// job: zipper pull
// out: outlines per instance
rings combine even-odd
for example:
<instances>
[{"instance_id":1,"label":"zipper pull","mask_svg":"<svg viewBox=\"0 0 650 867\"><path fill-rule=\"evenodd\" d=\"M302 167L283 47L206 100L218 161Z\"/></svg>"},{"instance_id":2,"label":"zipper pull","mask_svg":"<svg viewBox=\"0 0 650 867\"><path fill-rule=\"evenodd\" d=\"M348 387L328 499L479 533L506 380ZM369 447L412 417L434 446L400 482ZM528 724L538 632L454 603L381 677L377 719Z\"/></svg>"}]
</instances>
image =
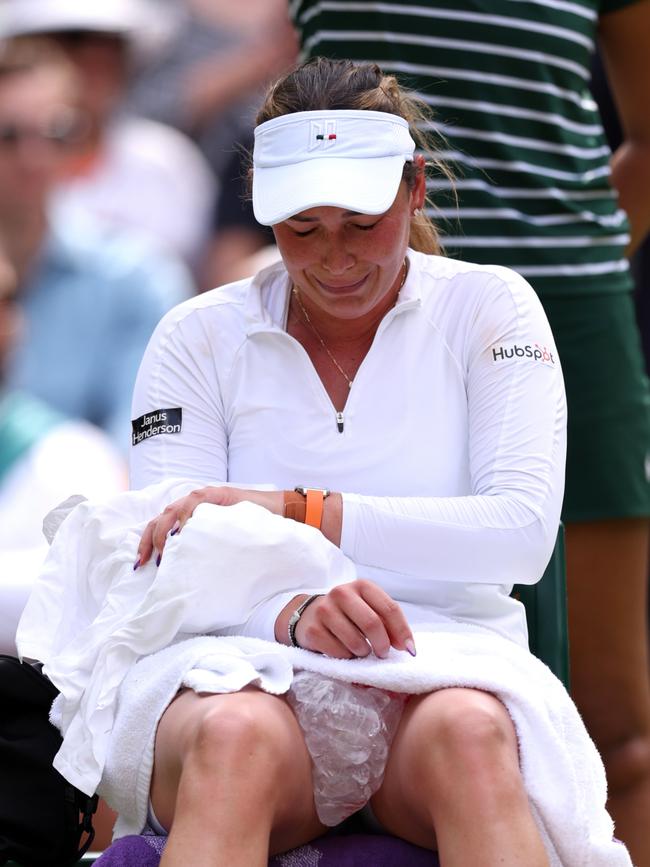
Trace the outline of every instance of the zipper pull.
<instances>
[{"instance_id":1,"label":"zipper pull","mask_svg":"<svg viewBox=\"0 0 650 867\"><path fill-rule=\"evenodd\" d=\"M342 433L344 429L344 417L342 412L336 412L336 421L339 434Z\"/></svg>"}]
</instances>

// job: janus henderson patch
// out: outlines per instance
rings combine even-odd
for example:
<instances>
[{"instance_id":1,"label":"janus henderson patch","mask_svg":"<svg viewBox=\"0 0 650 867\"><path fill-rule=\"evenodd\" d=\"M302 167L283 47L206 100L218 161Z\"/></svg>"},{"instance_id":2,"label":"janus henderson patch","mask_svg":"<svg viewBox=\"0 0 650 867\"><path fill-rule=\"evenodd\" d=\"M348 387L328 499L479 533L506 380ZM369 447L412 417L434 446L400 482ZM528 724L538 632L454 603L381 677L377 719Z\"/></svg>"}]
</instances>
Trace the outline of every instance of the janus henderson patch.
<instances>
[{"instance_id":1,"label":"janus henderson patch","mask_svg":"<svg viewBox=\"0 0 650 867\"><path fill-rule=\"evenodd\" d=\"M182 424L182 408L166 408L153 410L132 421L132 445L135 446L141 442L155 436L166 434L175 434L181 432Z\"/></svg>"}]
</instances>

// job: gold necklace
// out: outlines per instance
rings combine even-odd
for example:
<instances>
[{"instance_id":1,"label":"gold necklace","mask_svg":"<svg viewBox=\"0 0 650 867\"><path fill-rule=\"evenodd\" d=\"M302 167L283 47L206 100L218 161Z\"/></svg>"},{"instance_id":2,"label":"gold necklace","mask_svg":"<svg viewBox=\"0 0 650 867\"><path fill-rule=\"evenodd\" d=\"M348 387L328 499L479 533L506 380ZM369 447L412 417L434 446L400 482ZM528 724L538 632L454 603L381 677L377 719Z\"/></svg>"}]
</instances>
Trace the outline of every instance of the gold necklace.
<instances>
[{"instance_id":1,"label":"gold necklace","mask_svg":"<svg viewBox=\"0 0 650 867\"><path fill-rule=\"evenodd\" d=\"M312 322L310 317L302 302L298 288L295 284L291 290L299 306L306 323L334 365L346 381L348 385L348 389L352 387L353 380L348 376L326 344ZM407 262L405 258L402 266L403 270L402 277L398 290L397 296L405 282L408 270Z\"/></svg>"}]
</instances>

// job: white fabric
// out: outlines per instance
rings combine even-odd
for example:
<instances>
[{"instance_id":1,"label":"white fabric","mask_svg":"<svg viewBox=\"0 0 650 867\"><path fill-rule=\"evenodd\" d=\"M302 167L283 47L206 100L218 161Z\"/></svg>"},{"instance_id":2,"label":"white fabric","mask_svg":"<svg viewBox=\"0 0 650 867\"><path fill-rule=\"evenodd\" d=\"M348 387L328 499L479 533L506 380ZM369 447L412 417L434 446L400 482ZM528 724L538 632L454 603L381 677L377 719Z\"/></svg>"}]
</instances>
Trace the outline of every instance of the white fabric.
<instances>
[{"instance_id":1,"label":"white fabric","mask_svg":"<svg viewBox=\"0 0 650 867\"><path fill-rule=\"evenodd\" d=\"M106 0L91 4L79 4L77 0L8 0L2 4L2 36L23 35L34 32L79 29L102 32L128 33L133 29L144 24L146 12L150 10L142 0Z\"/></svg>"},{"instance_id":2,"label":"white fabric","mask_svg":"<svg viewBox=\"0 0 650 867\"><path fill-rule=\"evenodd\" d=\"M73 491L79 491L89 498L98 498L119 492L127 486L127 472L125 463L105 434L89 424L79 421L68 421L55 426L26 452L20 458L5 475L0 486L0 552L19 548L42 547L45 541L42 529L43 518Z\"/></svg>"},{"instance_id":3,"label":"white fabric","mask_svg":"<svg viewBox=\"0 0 650 867\"><path fill-rule=\"evenodd\" d=\"M0 486L0 652L15 654L15 634L19 619L48 550L42 527L44 516L72 491L83 491L88 497L100 497L116 493L126 487L127 477L126 466L103 433L84 422L71 421L62 423L53 428L19 458L2 479Z\"/></svg>"},{"instance_id":4,"label":"white fabric","mask_svg":"<svg viewBox=\"0 0 650 867\"><path fill-rule=\"evenodd\" d=\"M316 529L283 518L247 501L230 507L201 504L179 534L169 538L160 567L153 560L134 571L138 543L148 520L159 514L168 502L193 490L194 484L175 479L139 492L125 492L102 503L83 502L73 509L57 531L40 577L28 601L18 628L16 642L20 656L43 661L45 672L61 692L60 711L64 740L53 765L77 787L91 795L100 781L114 716L117 690L130 666L139 658L165 647L181 634L209 633L246 621L259 603L290 588L290 596L355 580L355 566Z\"/></svg>"},{"instance_id":5,"label":"white fabric","mask_svg":"<svg viewBox=\"0 0 650 867\"><path fill-rule=\"evenodd\" d=\"M95 2L81 3L77 0L1 0L0 5L0 38L79 29L84 30L119 34L133 41L137 48L149 54L162 45L168 35L169 26L158 20L163 17L153 0L99 0Z\"/></svg>"},{"instance_id":6,"label":"white fabric","mask_svg":"<svg viewBox=\"0 0 650 867\"><path fill-rule=\"evenodd\" d=\"M410 135L408 123L401 117L385 112L351 110L318 110L291 113L266 121L256 127L253 157L253 208L256 219L263 225L273 225L307 209L319 206L333 206L368 214L379 214L388 210L395 199L405 163L413 159L415 144Z\"/></svg>"},{"instance_id":7,"label":"white fabric","mask_svg":"<svg viewBox=\"0 0 650 867\"><path fill-rule=\"evenodd\" d=\"M160 247L176 254L194 264L207 238L217 186L209 165L196 144L178 130L153 120L121 115L115 119L107 131L100 158L86 173L63 180L58 186L52 199L56 216L63 220L84 220L90 216L99 224L113 229L136 232Z\"/></svg>"},{"instance_id":8,"label":"white fabric","mask_svg":"<svg viewBox=\"0 0 650 867\"><path fill-rule=\"evenodd\" d=\"M542 575L557 535L564 480L566 410L561 372L550 330L537 296L522 278L507 269L469 264L408 251L409 271L396 306L386 315L352 385L343 414L344 430L338 433L336 411L304 349L285 329L290 281L281 262L256 276L197 296L169 313L155 331L138 374L133 403L134 418L167 407L182 407L182 430L150 437L131 449L131 484L137 488L166 477L187 476L201 484L228 481L243 486L263 482L284 490L305 484L343 492L342 551L356 563L359 576L373 579L401 603L416 626L422 609L486 625L524 644L527 633L522 605L508 596L514 583L534 583ZM267 633L280 607L269 604L265 627L261 611L258 620ZM539 348L541 357L527 356L525 347Z\"/></svg>"},{"instance_id":9,"label":"white fabric","mask_svg":"<svg viewBox=\"0 0 650 867\"><path fill-rule=\"evenodd\" d=\"M417 658L392 650L387 659L335 660L316 654L248 638L192 638L144 659L132 668L120 689L118 710L101 794L120 814L115 836L140 832L146 819L155 732L158 720L171 699L184 684L202 692L232 692L251 682L276 695L287 690L294 669L304 669L346 680L414 694L451 686L473 686L496 694L505 703L516 726L520 747L522 773L536 820L546 844L552 867L630 867L631 862L625 848L612 840L613 825L605 809L606 787L603 765L565 688L540 661L501 637L477 627L444 619L431 627L431 631L416 633Z\"/></svg>"}]
</instances>

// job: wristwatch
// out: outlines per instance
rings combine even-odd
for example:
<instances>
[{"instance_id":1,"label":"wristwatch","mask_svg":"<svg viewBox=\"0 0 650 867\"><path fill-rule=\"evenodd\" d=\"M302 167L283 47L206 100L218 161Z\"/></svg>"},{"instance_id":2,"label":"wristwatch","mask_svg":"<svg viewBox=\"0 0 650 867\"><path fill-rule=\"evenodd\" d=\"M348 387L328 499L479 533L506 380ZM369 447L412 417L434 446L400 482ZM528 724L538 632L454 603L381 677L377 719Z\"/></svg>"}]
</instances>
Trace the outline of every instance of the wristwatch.
<instances>
[{"instance_id":1,"label":"wristwatch","mask_svg":"<svg viewBox=\"0 0 650 867\"><path fill-rule=\"evenodd\" d=\"M293 492L285 492L284 501L284 516L320 529L323 515L324 500L331 492L327 489L316 488L301 486L296 486Z\"/></svg>"},{"instance_id":2,"label":"wristwatch","mask_svg":"<svg viewBox=\"0 0 650 867\"><path fill-rule=\"evenodd\" d=\"M295 634L298 623L303 613L308 606L318 598L319 598L325 594L320 593L316 594L313 594L307 597L292 614L288 622L288 637L290 645L294 647L300 647Z\"/></svg>"}]
</instances>

